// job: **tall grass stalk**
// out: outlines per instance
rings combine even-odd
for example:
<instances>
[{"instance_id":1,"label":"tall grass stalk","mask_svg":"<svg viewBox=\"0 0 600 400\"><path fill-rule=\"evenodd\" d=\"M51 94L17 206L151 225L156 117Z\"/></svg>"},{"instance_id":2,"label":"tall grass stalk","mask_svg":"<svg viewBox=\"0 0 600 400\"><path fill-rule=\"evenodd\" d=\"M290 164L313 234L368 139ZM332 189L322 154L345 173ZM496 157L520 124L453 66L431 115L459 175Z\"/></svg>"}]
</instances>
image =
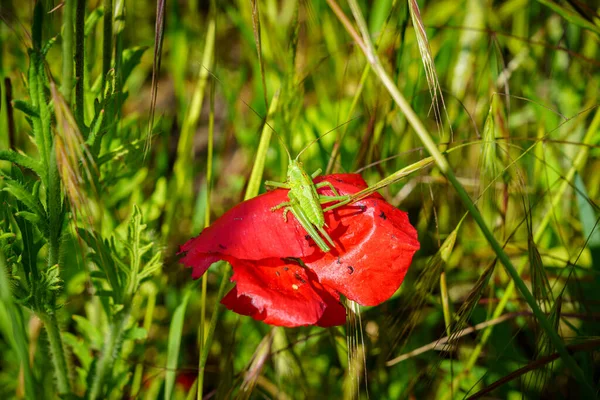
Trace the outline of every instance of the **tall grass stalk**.
<instances>
[{"instance_id":1,"label":"tall grass stalk","mask_svg":"<svg viewBox=\"0 0 600 400\"><path fill-rule=\"evenodd\" d=\"M354 39L364 53L374 72L384 85L411 125L424 146L434 159L437 166L450 182L463 203L477 224L498 258L504 266L506 271L527 302L541 326L548 336L564 361L589 397L596 398L595 392L580 368L568 352L562 340L538 305L535 299L520 276L510 259L485 223L483 218L462 185L458 180L446 159L442 154L419 118L389 76L381 64L372 44L366 24L360 8L355 0L348 0L357 24L362 34L362 39L356 32L334 0L327 0L328 3Z\"/></svg>"},{"instance_id":2,"label":"tall grass stalk","mask_svg":"<svg viewBox=\"0 0 600 400\"><path fill-rule=\"evenodd\" d=\"M266 160L266 153L270 144L271 132L271 128L267 121L272 118L278 107L278 99L279 93L277 92L272 99L270 105L269 112L263 126L262 132L250 179L248 184L244 198L246 200L258 195L263 176L264 167ZM202 397L205 368L217 323L220 312L221 305L219 301L223 298L228 281L231 275L231 269L228 263L223 275L216 298L218 299L213 309L209 327L204 342L199 362L199 368L197 382L197 395Z\"/></svg>"},{"instance_id":3,"label":"tall grass stalk","mask_svg":"<svg viewBox=\"0 0 600 400\"><path fill-rule=\"evenodd\" d=\"M149 399L252 398L264 394L273 398L363 398L546 397L569 392L592 398L572 358L590 382L599 370L593 359L599 341L590 339L600 324L589 316L600 311L600 235L598 225L600 185L598 139L598 12L578 2L534 1L521 8L514 2L384 0L351 2L352 9L336 2L237 0L225 3L190 1L38 1L29 8L14 0L0 1L0 398L144 398ZM302 154L307 170L356 171L371 185L348 199L350 203L377 192L410 216L421 244L398 292L380 306L360 308L351 302L346 328L276 328L226 310L219 302L231 287L232 267L218 262L200 279L190 282L189 272L179 264L178 247L244 198L249 199L264 190L264 179L283 175L288 163L283 148L300 149L329 129L333 123L339 127ZM534 306L521 293L524 281L555 334L552 342ZM503 271L509 256L521 281ZM439 97L440 85L445 88L446 116ZM278 144L270 125L276 128L286 146Z\"/></svg>"},{"instance_id":4,"label":"tall grass stalk","mask_svg":"<svg viewBox=\"0 0 600 400\"><path fill-rule=\"evenodd\" d=\"M214 103L215 85L214 80L211 80L210 89L210 107L208 133L208 148L206 172L206 201L204 227L206 228L210 225L211 197L211 191L213 180L213 158L214 136ZM207 283L208 278L206 272L202 277L201 308L201 314L199 332L199 353L203 354L206 343L207 332L205 332L206 320L206 311ZM197 399L202 400L203 365L200 356L197 383Z\"/></svg>"},{"instance_id":5,"label":"tall grass stalk","mask_svg":"<svg viewBox=\"0 0 600 400\"><path fill-rule=\"evenodd\" d=\"M15 349L19 359L21 371L23 372L25 391L27 398L34 399L38 393L34 373L30 364L28 351L27 334L23 322L23 317L20 309L15 306L12 296L11 283L9 278L6 272L8 268L4 251L0 247L0 302L9 315ZM66 392L69 387L65 387Z\"/></svg>"},{"instance_id":6,"label":"tall grass stalk","mask_svg":"<svg viewBox=\"0 0 600 400\"><path fill-rule=\"evenodd\" d=\"M206 30L205 43L203 52L202 61L198 69L198 78L191 101L186 111L181 130L180 136L177 147L177 157L174 167L174 192L179 195L175 197L170 202L165 225L163 227L163 233L168 237L171 232L172 225L175 221L176 215L185 215L187 211L186 204L181 202L189 202L191 197L189 181L192 179L190 165L192 160L194 145L193 140L202 109L207 81L214 62L214 54L216 23L215 18L209 18Z\"/></svg>"},{"instance_id":7,"label":"tall grass stalk","mask_svg":"<svg viewBox=\"0 0 600 400\"><path fill-rule=\"evenodd\" d=\"M104 94L104 89L105 89L109 71L111 67L112 59L113 22L113 0L103 0L104 8L103 33L102 62L102 80L101 93Z\"/></svg>"},{"instance_id":8,"label":"tall grass stalk","mask_svg":"<svg viewBox=\"0 0 600 400\"><path fill-rule=\"evenodd\" d=\"M85 45L85 34L84 30L85 24L85 20L86 0L76 0L77 4L75 16L75 100L75 106L74 108L77 122L81 131L84 132L84 127L85 123L84 118L84 111L85 107L84 100L84 81L85 61L84 57Z\"/></svg>"},{"instance_id":9,"label":"tall grass stalk","mask_svg":"<svg viewBox=\"0 0 600 400\"><path fill-rule=\"evenodd\" d=\"M573 185L573 181L577 172L581 170L585 164L590 149L586 146L591 144L594 137L600 126L600 109L597 109L595 115L582 140L582 147L573 162L573 164L565 176L558 189L553 195L550 202L549 211L545 213L534 234L533 239L535 243L539 243L544 235L547 231L546 229L552 218L553 214L550 210L556 209L563 199L566 190ZM493 330L493 326L488 326L482 333L480 340L472 351L465 365L464 370L468 372L472 369L485 346ZM493 319L499 318L504 311L508 302L512 298L515 287L515 281L510 281L503 294L491 317ZM517 268L518 275L522 273L527 265L527 258Z\"/></svg>"},{"instance_id":10,"label":"tall grass stalk","mask_svg":"<svg viewBox=\"0 0 600 400\"><path fill-rule=\"evenodd\" d=\"M63 13L62 50L62 81L61 92L67 104L71 104L71 99L73 84L73 19L76 0L66 0L63 9Z\"/></svg>"}]
</instances>

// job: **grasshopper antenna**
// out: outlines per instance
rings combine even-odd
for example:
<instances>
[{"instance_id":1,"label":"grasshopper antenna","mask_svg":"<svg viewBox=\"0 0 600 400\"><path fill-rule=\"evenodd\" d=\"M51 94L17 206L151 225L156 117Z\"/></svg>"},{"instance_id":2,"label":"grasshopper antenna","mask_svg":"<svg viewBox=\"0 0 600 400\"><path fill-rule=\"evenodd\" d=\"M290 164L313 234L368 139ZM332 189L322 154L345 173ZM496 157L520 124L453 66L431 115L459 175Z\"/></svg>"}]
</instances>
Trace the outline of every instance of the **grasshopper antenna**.
<instances>
[{"instance_id":1,"label":"grasshopper antenna","mask_svg":"<svg viewBox=\"0 0 600 400\"><path fill-rule=\"evenodd\" d=\"M254 109L244 100L240 99L244 104L262 120L263 120L266 125L275 133L278 139L283 146L288 156L288 159L291 160L291 155L285 143L282 138L279 134L268 122L266 117L264 117ZM205 66L203 66L213 78L221 84L223 83L212 71Z\"/></svg>"},{"instance_id":2,"label":"grasshopper antenna","mask_svg":"<svg viewBox=\"0 0 600 400\"><path fill-rule=\"evenodd\" d=\"M292 158L290 153L286 145L281 136L269 123L266 118L259 113L249 104L244 100L240 99L244 104L262 120L264 120L266 125L275 133L278 139L283 146L288 156L288 159L291 160ZM361 116L359 115L350 119L326 132L314 139L305 146L298 154L294 160L298 160L301 154L313 144L322 138L330 133L335 131L340 128L359 118ZM207 67L203 66L213 78L222 84L222 81L210 70Z\"/></svg>"},{"instance_id":3,"label":"grasshopper antenna","mask_svg":"<svg viewBox=\"0 0 600 400\"><path fill-rule=\"evenodd\" d=\"M333 132L347 124L361 117L358 115L333 128L314 139L310 142L300 151L296 157L296 160L298 160L301 154L306 150L313 144L325 136L332 132Z\"/></svg>"},{"instance_id":4,"label":"grasshopper antenna","mask_svg":"<svg viewBox=\"0 0 600 400\"><path fill-rule=\"evenodd\" d=\"M291 160L291 155L285 143L282 138L274 128L268 123L267 118L261 115L255 110L245 101L242 99L240 100L260 118L276 135L280 142L283 146L288 156L288 159Z\"/></svg>"}]
</instances>

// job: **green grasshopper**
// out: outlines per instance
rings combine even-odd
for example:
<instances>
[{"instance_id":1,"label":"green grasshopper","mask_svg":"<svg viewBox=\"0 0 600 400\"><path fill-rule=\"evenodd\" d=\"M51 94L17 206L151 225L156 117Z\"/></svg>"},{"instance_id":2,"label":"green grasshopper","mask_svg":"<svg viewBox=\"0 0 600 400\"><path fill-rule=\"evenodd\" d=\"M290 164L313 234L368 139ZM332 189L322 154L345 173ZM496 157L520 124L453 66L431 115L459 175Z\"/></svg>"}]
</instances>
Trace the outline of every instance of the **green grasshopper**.
<instances>
[{"instance_id":1,"label":"green grasshopper","mask_svg":"<svg viewBox=\"0 0 600 400\"><path fill-rule=\"evenodd\" d=\"M321 173L321 169L319 169L309 176L303 167L302 162L298 161L299 156L314 142L312 142L301 151L295 159L292 159L288 150L284 147L289 159L286 182L280 182L266 181L265 185L277 188L289 189L288 196L289 200L271 208L271 211L275 211L284 207L283 217L287 223L287 213L291 212L322 251L327 252L331 250L330 245L335 249L335 244L323 227L327 227L324 218L324 212L322 204L338 201L346 203L350 196L341 196L331 183L326 181L315 184L313 180ZM317 189L328 186L334 194L334 196L325 196L317 194ZM336 205L327 208L326 210L333 209Z\"/></svg>"}]
</instances>

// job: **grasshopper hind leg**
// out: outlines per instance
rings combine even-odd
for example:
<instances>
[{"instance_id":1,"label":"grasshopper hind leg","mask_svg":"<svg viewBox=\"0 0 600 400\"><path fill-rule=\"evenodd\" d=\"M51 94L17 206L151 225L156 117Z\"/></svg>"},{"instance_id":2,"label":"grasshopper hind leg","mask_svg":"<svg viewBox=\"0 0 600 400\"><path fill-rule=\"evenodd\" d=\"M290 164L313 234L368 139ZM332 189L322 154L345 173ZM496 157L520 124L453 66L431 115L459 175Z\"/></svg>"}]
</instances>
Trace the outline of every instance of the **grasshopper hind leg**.
<instances>
[{"instance_id":1,"label":"grasshopper hind leg","mask_svg":"<svg viewBox=\"0 0 600 400\"><path fill-rule=\"evenodd\" d=\"M318 183L314 186L317 188L320 188L327 187L331 190L335 197L342 197L334 186L330 182L326 181L323 181Z\"/></svg>"},{"instance_id":2,"label":"grasshopper hind leg","mask_svg":"<svg viewBox=\"0 0 600 400\"><path fill-rule=\"evenodd\" d=\"M292 204L289 209L309 235L323 252L329 252L330 248L327 244L319 235L317 231L313 225L308 219L304 212L299 208L298 204ZM335 245L331 239L327 234L322 227L317 227L322 234L326 237L331 244L335 247Z\"/></svg>"},{"instance_id":3,"label":"grasshopper hind leg","mask_svg":"<svg viewBox=\"0 0 600 400\"><path fill-rule=\"evenodd\" d=\"M333 248L335 248L335 244L331 238L328 234L323 227L317 227L318 230L329 243ZM328 249L327 251L329 251Z\"/></svg>"}]
</instances>

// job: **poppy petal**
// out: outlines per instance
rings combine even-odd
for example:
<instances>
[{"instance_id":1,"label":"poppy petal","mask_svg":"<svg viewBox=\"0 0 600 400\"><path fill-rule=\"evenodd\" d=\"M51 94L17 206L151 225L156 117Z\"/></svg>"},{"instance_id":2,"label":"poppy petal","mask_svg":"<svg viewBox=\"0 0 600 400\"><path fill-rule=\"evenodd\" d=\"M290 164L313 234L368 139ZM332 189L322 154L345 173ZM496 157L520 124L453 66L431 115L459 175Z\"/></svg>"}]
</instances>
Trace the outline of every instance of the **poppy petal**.
<instances>
[{"instance_id":1,"label":"poppy petal","mask_svg":"<svg viewBox=\"0 0 600 400\"><path fill-rule=\"evenodd\" d=\"M293 216L288 215L287 222L284 218L282 209L271 211L272 208L288 201L288 190L277 189L238 204L228 211L211 225L203 230L200 235L190 240L180 248L180 252L187 253L181 262L186 265L192 265L196 268L204 269L204 265L198 266L198 260L210 253L215 253L240 259L249 260L258 260L271 258L292 257L305 257L320 251L301 225ZM316 178L314 183L318 183L326 179L333 184L341 195L356 193L367 186L361 176L357 174L336 174ZM329 195L333 194L329 188L320 188L319 193Z\"/></svg>"},{"instance_id":2,"label":"poppy petal","mask_svg":"<svg viewBox=\"0 0 600 400\"><path fill-rule=\"evenodd\" d=\"M234 270L232 281L236 281L236 286L223 298L222 303L228 308L237 313L250 316L256 319L272 325L291 327L308 325L331 326L345 324L346 314L344 306L340 304L338 295L327 290L315 280L315 274L298 265L285 263L279 260L266 260L257 264L244 261L234 261L232 265Z\"/></svg>"},{"instance_id":3,"label":"poppy petal","mask_svg":"<svg viewBox=\"0 0 600 400\"><path fill-rule=\"evenodd\" d=\"M369 198L356 203L364 210L357 219L350 208L341 208L330 214L326 220L332 232L340 231L335 240L339 243L339 251L333 251L313 260L305 260L306 265L317 274L321 283L336 290L362 305L377 305L391 297L401 284L410 265L414 254L419 248L416 229L409 222L407 214L397 209L383 200L375 198Z\"/></svg>"},{"instance_id":4,"label":"poppy petal","mask_svg":"<svg viewBox=\"0 0 600 400\"><path fill-rule=\"evenodd\" d=\"M259 260L271 258L290 257L302 257L314 253L315 249L305 238L306 232L293 216L289 216L287 222L283 219L283 210L270 210L276 206L287 201L287 190L277 189L243 202L228 211L211 225L203 230L200 235L191 239L180 248L180 252L187 253L181 260L182 263L200 270L205 269L205 264L198 261L212 254L246 260Z\"/></svg>"},{"instance_id":5,"label":"poppy petal","mask_svg":"<svg viewBox=\"0 0 600 400\"><path fill-rule=\"evenodd\" d=\"M287 190L278 189L241 203L226 213L198 236L181 247L181 252L186 253L180 262L194 268L193 277L200 277L213 262L222 259L232 264L237 285L223 300L223 304L234 311L274 325L289 326L313 325L328 326L343 324L345 319L345 309L339 302L338 292L363 305L376 305L388 299L400 287L414 254L419 248L417 233L410 223L406 214L386 202L380 194L374 193L361 200L325 213L325 229L335 244L329 253L322 252L295 218L290 215L287 222L283 218L283 210L271 211L274 207L289 200ZM315 178L315 183L329 181L341 195L356 193L368 186L358 174L337 174ZM317 191L323 195L333 195L331 188L325 185ZM299 259L304 267L288 262L290 258Z\"/></svg>"}]
</instances>

